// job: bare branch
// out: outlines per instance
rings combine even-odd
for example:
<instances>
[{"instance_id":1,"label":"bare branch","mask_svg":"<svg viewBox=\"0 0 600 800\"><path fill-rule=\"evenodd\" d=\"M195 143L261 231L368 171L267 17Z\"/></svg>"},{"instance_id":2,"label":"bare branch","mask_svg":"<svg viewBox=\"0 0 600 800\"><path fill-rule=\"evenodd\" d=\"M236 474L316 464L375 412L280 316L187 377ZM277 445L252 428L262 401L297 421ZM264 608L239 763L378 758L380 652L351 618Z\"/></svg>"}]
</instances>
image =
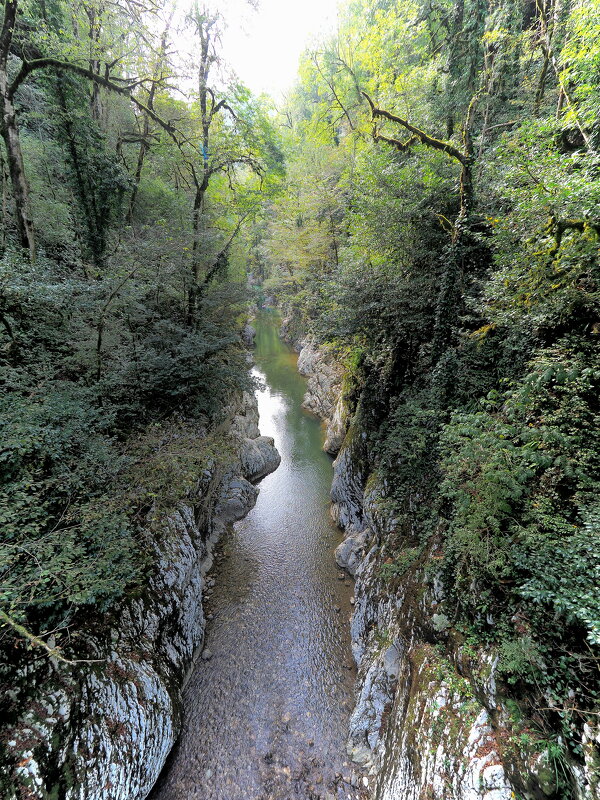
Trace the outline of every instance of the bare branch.
<instances>
[{"instance_id":1,"label":"bare branch","mask_svg":"<svg viewBox=\"0 0 600 800\"><path fill-rule=\"evenodd\" d=\"M230 247L240 230L242 225L250 214L250 211L248 211L240 217L233 231L225 244L221 249L215 258L212 265L205 274L201 289L206 288L222 264L223 259L227 256Z\"/></svg>"},{"instance_id":2,"label":"bare branch","mask_svg":"<svg viewBox=\"0 0 600 800\"><path fill-rule=\"evenodd\" d=\"M222 99L214 106L210 114L211 118L222 109L226 109L232 116L236 120L238 119L235 113L226 101L225 99Z\"/></svg>"},{"instance_id":3,"label":"bare branch","mask_svg":"<svg viewBox=\"0 0 600 800\"><path fill-rule=\"evenodd\" d=\"M414 145L420 142L419 138L415 136L411 137L404 142L400 140L380 134L374 126L373 133L373 139L376 141L382 141L392 146L401 152L406 152Z\"/></svg>"},{"instance_id":4,"label":"bare branch","mask_svg":"<svg viewBox=\"0 0 600 800\"><path fill-rule=\"evenodd\" d=\"M25 627L11 617L2 610L0 610L0 618L6 624L10 626L19 634L30 642L34 646L40 647L46 650L50 657L69 665L74 665L80 663L100 663L102 659L90 660L69 660L62 656L59 648L53 647L39 637L33 634Z\"/></svg>"}]
</instances>

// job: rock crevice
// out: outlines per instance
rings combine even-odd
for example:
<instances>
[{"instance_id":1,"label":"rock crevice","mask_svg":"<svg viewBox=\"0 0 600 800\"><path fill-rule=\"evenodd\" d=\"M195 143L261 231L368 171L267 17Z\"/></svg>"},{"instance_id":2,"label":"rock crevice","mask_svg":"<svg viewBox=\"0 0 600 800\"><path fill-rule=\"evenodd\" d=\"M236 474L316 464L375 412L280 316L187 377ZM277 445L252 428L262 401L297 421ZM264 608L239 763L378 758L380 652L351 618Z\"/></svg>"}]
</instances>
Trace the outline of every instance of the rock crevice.
<instances>
[{"instance_id":1,"label":"rock crevice","mask_svg":"<svg viewBox=\"0 0 600 800\"><path fill-rule=\"evenodd\" d=\"M294 334L295 327L287 318L282 321L281 335L298 353L297 369L307 380L307 387L302 406L323 420L326 425L326 436L323 449L334 457L339 452L347 431L350 419L350 413L343 389L344 370L331 348L320 346L312 335L299 337Z\"/></svg>"}]
</instances>

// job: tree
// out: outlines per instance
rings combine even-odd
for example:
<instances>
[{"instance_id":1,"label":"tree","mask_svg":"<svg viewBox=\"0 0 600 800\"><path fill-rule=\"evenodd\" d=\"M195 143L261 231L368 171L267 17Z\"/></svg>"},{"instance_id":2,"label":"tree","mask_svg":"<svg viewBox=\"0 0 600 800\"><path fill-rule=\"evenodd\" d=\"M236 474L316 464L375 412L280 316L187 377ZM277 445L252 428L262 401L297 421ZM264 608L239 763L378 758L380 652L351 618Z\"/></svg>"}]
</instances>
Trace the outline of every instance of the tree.
<instances>
[{"instance_id":1,"label":"tree","mask_svg":"<svg viewBox=\"0 0 600 800\"><path fill-rule=\"evenodd\" d=\"M408 121L386 110L377 107L367 93L362 92L369 104L373 120L386 119L400 125L412 134L410 138L404 141L386 136L380 133L375 125L373 129L373 137L375 141L381 141L393 147L399 152L406 153L412 147L419 144L444 153L459 163L461 167L460 184L460 208L458 222L466 220L472 210L473 204L473 168L474 158L473 154L472 131L473 119L477 100L477 96L472 99L463 129L463 151L450 142L438 139L428 134ZM458 236L460 228L458 224L454 226L454 239Z\"/></svg>"},{"instance_id":2,"label":"tree","mask_svg":"<svg viewBox=\"0 0 600 800\"><path fill-rule=\"evenodd\" d=\"M262 162L273 147L261 110L252 106L247 89L234 82L229 82L223 96L211 83L212 74L219 61L217 46L219 35L220 15L196 7L190 18L199 42L199 57L196 67L197 89L191 122L193 131L182 144L181 152L192 191L192 232L190 278L187 319L190 326L195 324L199 302L203 289L222 265L230 246L242 223L242 217L233 225L233 233L217 251L209 256L208 262L203 265L203 234L206 230L207 215L206 202L208 190L212 180L219 174L226 174L232 188L239 170L249 170L259 175L263 172ZM196 121L199 132L195 132Z\"/></svg>"},{"instance_id":3,"label":"tree","mask_svg":"<svg viewBox=\"0 0 600 800\"><path fill-rule=\"evenodd\" d=\"M35 257L35 244L29 197L29 189L26 179L14 101L15 83L9 81L8 67L17 16L18 0L7 0L5 4L4 18L0 38L0 131L6 148L8 167L11 180L15 210L15 218L18 237L22 247L28 250L32 261Z\"/></svg>"},{"instance_id":4,"label":"tree","mask_svg":"<svg viewBox=\"0 0 600 800\"><path fill-rule=\"evenodd\" d=\"M129 200L127 216L127 221L131 223L133 216L137 194L146 156L151 146L153 135L151 128L151 117L144 113L143 120L139 134L139 148L133 180L133 186ZM165 69L167 57L168 37L175 9L174 6L168 17L161 37L153 74L153 78L147 93L146 105L150 110L154 111L157 90L164 80L163 70Z\"/></svg>"},{"instance_id":5,"label":"tree","mask_svg":"<svg viewBox=\"0 0 600 800\"><path fill-rule=\"evenodd\" d=\"M18 20L19 0L9 0L5 5L4 19L0 36L0 97L1 133L5 144L14 200L16 224L19 242L28 251L31 260L35 259L35 241L30 204L29 189L25 173L15 105L15 95L31 74L41 70L50 69L68 72L90 80L92 84L129 98L137 109L144 113L174 137L176 132L172 124L161 119L155 112L136 97L135 91L141 84L152 83L152 79L119 78L110 74L114 64L106 64L105 74L101 75L86 67L58 58L45 56L34 47L33 59L22 45L15 41ZM9 79L8 69L9 59L15 50L21 65L13 80Z\"/></svg>"}]
</instances>

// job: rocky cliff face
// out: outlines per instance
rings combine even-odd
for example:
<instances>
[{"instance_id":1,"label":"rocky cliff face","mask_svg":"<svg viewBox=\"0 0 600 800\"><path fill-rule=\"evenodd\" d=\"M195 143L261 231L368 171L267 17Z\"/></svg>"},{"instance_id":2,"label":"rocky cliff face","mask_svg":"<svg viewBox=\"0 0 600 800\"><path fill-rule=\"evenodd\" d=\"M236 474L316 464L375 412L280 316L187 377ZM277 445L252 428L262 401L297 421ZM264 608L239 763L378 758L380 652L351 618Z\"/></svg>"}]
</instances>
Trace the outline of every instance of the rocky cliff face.
<instances>
[{"instance_id":1,"label":"rocky cliff face","mask_svg":"<svg viewBox=\"0 0 600 800\"><path fill-rule=\"evenodd\" d=\"M436 609L441 599L440 582L425 573L424 564L410 565L403 576L391 571L386 544L394 532L394 520L387 516L377 480L363 474L351 440L342 450L334 467L334 514L349 535L336 552L337 561L354 573L356 602L351 631L354 656L358 666L357 702L350 721L349 755L376 776L375 797L379 800L408 800L422 798L454 798L464 800L510 800L514 795L502 761L497 734L491 725L488 707L495 709L495 690L490 661L484 657L480 666L488 676L485 686L478 687L489 695L485 700L436 645Z\"/></svg>"},{"instance_id":2,"label":"rocky cliff face","mask_svg":"<svg viewBox=\"0 0 600 800\"><path fill-rule=\"evenodd\" d=\"M287 319L282 322L282 335L298 352L298 371L307 378L307 389L303 403L304 408L323 419L327 423L326 437L323 449L332 455L336 455L339 451L347 431L350 417L343 391L343 369L330 349L319 347L312 336L297 338L294 333L294 327Z\"/></svg>"},{"instance_id":3,"label":"rocky cliff face","mask_svg":"<svg viewBox=\"0 0 600 800\"><path fill-rule=\"evenodd\" d=\"M550 743L528 729L516 703L497 682L497 654L474 647L450 627L439 570L439 555L434 541L424 553L408 546L402 550L402 536L384 501L384 484L377 475L369 474L362 449L363 433L346 408L342 442L335 462L332 489L332 515L346 536L336 551L336 561L355 577L355 608L351 624L353 652L358 668L355 708L351 718L348 746L349 756L374 776L374 800L512 800L519 798L534 800L566 798L561 783L566 769L573 777L574 797L597 800L600 795L598 780L598 732L589 728L581 745L585 763L556 763ZM329 357L309 342L309 349L300 353L299 366L309 377L309 406L331 424L342 395L334 396L342 381L323 380L323 363Z\"/></svg>"},{"instance_id":4,"label":"rocky cliff face","mask_svg":"<svg viewBox=\"0 0 600 800\"><path fill-rule=\"evenodd\" d=\"M256 398L246 394L232 414L229 436L233 455L224 463L210 465L199 478L194 491L165 519L145 535L153 551L154 572L139 596L105 618L90 620L88 630L76 632L84 642L91 661L69 666L44 657L16 676L14 702L22 708L18 720L6 731L4 765L12 787L5 800L142 800L150 791L180 730L181 691L186 675L202 645L205 625L202 597L215 543L228 524L243 517L254 505L258 492L254 483L277 467L280 460L272 439L259 436Z\"/></svg>"},{"instance_id":5,"label":"rocky cliff face","mask_svg":"<svg viewBox=\"0 0 600 800\"><path fill-rule=\"evenodd\" d=\"M402 546L402 538L386 505L384 487L377 475L366 475L361 457L359 432L351 428L334 466L333 514L348 536L336 551L337 561L355 576L355 609L351 627L353 651L358 667L357 702L351 718L348 754L375 775L375 800L417 800L439 798L454 800L499 800L573 797L598 800L598 736L589 728L582 743L583 763L567 762L556 763L551 741L521 716L517 700L497 678L497 653L482 649L451 628L439 570L440 553L434 540L422 553ZM573 789L565 794L565 780L569 774Z\"/></svg>"}]
</instances>

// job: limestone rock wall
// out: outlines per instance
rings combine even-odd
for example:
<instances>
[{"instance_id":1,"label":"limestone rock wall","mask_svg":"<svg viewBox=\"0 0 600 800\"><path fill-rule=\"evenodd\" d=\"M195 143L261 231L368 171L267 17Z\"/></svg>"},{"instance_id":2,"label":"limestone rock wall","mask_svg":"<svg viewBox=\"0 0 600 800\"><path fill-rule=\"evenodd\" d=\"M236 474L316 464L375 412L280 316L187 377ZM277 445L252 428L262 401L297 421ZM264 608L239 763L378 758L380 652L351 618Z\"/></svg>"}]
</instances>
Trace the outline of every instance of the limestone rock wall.
<instances>
[{"instance_id":1,"label":"limestone rock wall","mask_svg":"<svg viewBox=\"0 0 600 800\"><path fill-rule=\"evenodd\" d=\"M186 676L204 640L205 620L202 605L205 576L212 563L212 548L228 523L243 517L254 505L259 490L253 483L276 468L280 459L271 438L259 436L256 400L247 394L232 412L230 435L234 456L223 466L212 465L199 478L195 491L146 538L153 550L154 572L139 596L104 618L90 621L89 629L80 632L91 661L70 666L43 658L19 675L15 690L18 703L18 681L28 689L19 719L6 730L2 766L12 786L4 800L143 800L151 790L179 733L181 713L181 691Z\"/></svg>"},{"instance_id":2,"label":"limestone rock wall","mask_svg":"<svg viewBox=\"0 0 600 800\"><path fill-rule=\"evenodd\" d=\"M343 372L340 366L329 351L320 348L311 336L303 341L298 358L298 371L309 380L303 406L325 420L332 416L340 392Z\"/></svg>"},{"instance_id":3,"label":"limestone rock wall","mask_svg":"<svg viewBox=\"0 0 600 800\"><path fill-rule=\"evenodd\" d=\"M376 475L366 475L358 431L351 429L334 464L333 515L348 535L335 554L338 562L355 576L355 608L351 624L352 646L358 669L355 709L351 717L348 754L375 777L374 800L541 800L566 796L560 784L562 770L571 771L574 799L598 800L597 742L591 729L582 743L586 765L554 762L546 740L532 736L515 716L515 700L496 684L497 654L474 648L449 628L441 579L437 571L436 544L402 567L397 567L401 544L395 522L384 501L383 485ZM392 538L395 558L392 562L387 544Z\"/></svg>"},{"instance_id":4,"label":"limestone rock wall","mask_svg":"<svg viewBox=\"0 0 600 800\"><path fill-rule=\"evenodd\" d=\"M575 799L600 800L598 730L588 726L582 746L585 764L555 764L549 751L523 734L514 718L514 703L496 689L497 656L492 652L474 651L448 632L442 583L436 569L435 545L407 565L405 572L395 566L399 543L396 524L384 502L385 488L377 475L369 474L363 445L364 435L342 395L343 372L326 350L319 349L314 340L296 338L299 370L309 378L305 406L323 418L328 426L328 451L336 455L331 493L331 515L346 535L334 554L338 564L355 578L355 603L351 626L353 654L358 667L355 708L351 717L347 754L373 776L373 800L558 800L564 794L557 781L561 769L571 770Z\"/></svg>"},{"instance_id":5,"label":"limestone rock wall","mask_svg":"<svg viewBox=\"0 0 600 800\"><path fill-rule=\"evenodd\" d=\"M307 378L307 389L302 406L326 422L326 438L323 449L332 455L337 455L344 440L350 420L350 412L343 391L343 382L344 370L331 350L320 346L312 336L295 337L296 328L292 321L285 319L282 324L281 334L298 352L298 371Z\"/></svg>"}]
</instances>

